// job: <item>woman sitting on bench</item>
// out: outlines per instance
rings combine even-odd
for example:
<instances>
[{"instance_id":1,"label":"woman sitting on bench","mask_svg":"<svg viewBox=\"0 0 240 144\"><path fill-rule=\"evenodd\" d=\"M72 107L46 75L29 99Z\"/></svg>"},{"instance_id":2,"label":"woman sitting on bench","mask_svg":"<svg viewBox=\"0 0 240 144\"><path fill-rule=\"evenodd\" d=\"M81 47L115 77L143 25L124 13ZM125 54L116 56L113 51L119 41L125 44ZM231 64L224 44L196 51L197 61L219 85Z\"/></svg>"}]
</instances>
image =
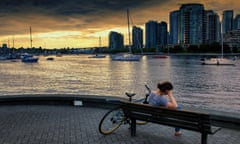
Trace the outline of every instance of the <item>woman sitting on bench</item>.
<instances>
[{"instance_id":1,"label":"woman sitting on bench","mask_svg":"<svg viewBox=\"0 0 240 144\"><path fill-rule=\"evenodd\" d=\"M152 91L148 99L149 104L155 106L163 106L172 109L180 109L180 108L177 103L174 97L172 92L173 88L173 86L170 82L166 81L167 82L159 83L158 83L157 87L158 89L154 91ZM175 136L180 136L181 134L180 128L175 128ZM166 95L168 96L168 99L163 96Z\"/></svg>"}]
</instances>

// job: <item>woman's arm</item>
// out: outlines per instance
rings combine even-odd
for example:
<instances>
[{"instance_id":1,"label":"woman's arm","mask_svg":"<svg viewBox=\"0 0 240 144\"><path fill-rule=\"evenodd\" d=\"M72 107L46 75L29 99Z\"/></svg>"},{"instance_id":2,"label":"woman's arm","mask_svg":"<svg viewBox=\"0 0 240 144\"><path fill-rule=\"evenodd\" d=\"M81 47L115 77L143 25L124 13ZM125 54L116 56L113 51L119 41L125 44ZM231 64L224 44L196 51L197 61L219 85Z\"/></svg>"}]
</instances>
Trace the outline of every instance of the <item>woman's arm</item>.
<instances>
[{"instance_id":1,"label":"woman's arm","mask_svg":"<svg viewBox=\"0 0 240 144\"><path fill-rule=\"evenodd\" d=\"M176 109L177 109L177 105L178 106L176 101L172 93L172 90L169 90L168 92L169 102L167 104L167 108Z\"/></svg>"}]
</instances>

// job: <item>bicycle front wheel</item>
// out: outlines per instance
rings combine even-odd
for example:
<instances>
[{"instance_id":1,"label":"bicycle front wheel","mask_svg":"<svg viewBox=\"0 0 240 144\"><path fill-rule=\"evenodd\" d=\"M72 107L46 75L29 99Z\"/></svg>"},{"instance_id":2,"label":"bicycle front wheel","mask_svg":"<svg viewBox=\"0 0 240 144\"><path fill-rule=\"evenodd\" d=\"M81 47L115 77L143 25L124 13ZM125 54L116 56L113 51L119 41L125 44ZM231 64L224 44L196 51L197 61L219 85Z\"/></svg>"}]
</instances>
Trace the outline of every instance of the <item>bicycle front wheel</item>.
<instances>
[{"instance_id":1,"label":"bicycle front wheel","mask_svg":"<svg viewBox=\"0 0 240 144\"><path fill-rule=\"evenodd\" d=\"M116 107L118 108L115 108L107 112L101 120L99 124L99 132L102 134L106 135L110 134L120 127L120 126L124 120L125 118L124 114L121 108L120 107Z\"/></svg>"}]
</instances>

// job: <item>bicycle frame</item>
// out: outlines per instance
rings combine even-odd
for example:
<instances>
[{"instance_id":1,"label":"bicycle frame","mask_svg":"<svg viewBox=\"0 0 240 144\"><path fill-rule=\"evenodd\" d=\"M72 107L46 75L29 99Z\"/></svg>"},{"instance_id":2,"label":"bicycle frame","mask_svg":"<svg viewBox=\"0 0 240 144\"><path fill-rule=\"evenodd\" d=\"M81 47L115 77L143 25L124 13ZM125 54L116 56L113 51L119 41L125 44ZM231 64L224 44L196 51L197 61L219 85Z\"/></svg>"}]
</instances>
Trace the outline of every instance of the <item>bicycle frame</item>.
<instances>
[{"instance_id":1,"label":"bicycle frame","mask_svg":"<svg viewBox=\"0 0 240 144\"><path fill-rule=\"evenodd\" d=\"M105 135L110 134L114 131L119 128L122 123L125 124L131 124L131 122L129 118L125 116L124 112L122 110L121 106L119 106L112 109L105 114L101 120L99 124L99 132ZM146 97L141 99L135 100L133 101L135 102L143 102L143 104L148 104L148 96L149 96L151 92L150 88L146 85L145 84L145 88L149 91L148 92L145 96ZM136 95L135 93L130 93L126 92L125 94L129 97L128 101L131 102L132 102L132 97ZM138 124L145 124L148 122L142 121L138 122L136 123ZM105 122L107 123L105 126ZM110 116L109 118L107 117ZM106 129L105 127L106 125Z\"/></svg>"}]
</instances>

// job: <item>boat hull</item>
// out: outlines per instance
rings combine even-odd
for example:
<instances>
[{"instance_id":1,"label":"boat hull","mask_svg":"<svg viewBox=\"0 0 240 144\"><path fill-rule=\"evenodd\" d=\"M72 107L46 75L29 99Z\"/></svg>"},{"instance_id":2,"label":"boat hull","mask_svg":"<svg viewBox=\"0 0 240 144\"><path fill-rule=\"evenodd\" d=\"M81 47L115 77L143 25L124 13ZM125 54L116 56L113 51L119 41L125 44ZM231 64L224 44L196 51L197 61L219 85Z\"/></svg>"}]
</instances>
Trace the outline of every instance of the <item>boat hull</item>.
<instances>
[{"instance_id":1,"label":"boat hull","mask_svg":"<svg viewBox=\"0 0 240 144\"><path fill-rule=\"evenodd\" d=\"M166 55L155 55L151 57L153 58L164 59L168 58L168 56Z\"/></svg>"},{"instance_id":2,"label":"boat hull","mask_svg":"<svg viewBox=\"0 0 240 144\"><path fill-rule=\"evenodd\" d=\"M38 58L37 57L25 56L27 57L23 57L21 60L22 62L27 63L34 63L38 62Z\"/></svg>"},{"instance_id":3,"label":"boat hull","mask_svg":"<svg viewBox=\"0 0 240 144\"><path fill-rule=\"evenodd\" d=\"M114 61L140 61L141 57L140 55L134 55L128 54L130 55L124 55L112 56L112 58L110 58Z\"/></svg>"},{"instance_id":4,"label":"boat hull","mask_svg":"<svg viewBox=\"0 0 240 144\"><path fill-rule=\"evenodd\" d=\"M204 59L200 62L204 65L235 65L234 61L228 59L222 58L213 58L209 59Z\"/></svg>"}]
</instances>

